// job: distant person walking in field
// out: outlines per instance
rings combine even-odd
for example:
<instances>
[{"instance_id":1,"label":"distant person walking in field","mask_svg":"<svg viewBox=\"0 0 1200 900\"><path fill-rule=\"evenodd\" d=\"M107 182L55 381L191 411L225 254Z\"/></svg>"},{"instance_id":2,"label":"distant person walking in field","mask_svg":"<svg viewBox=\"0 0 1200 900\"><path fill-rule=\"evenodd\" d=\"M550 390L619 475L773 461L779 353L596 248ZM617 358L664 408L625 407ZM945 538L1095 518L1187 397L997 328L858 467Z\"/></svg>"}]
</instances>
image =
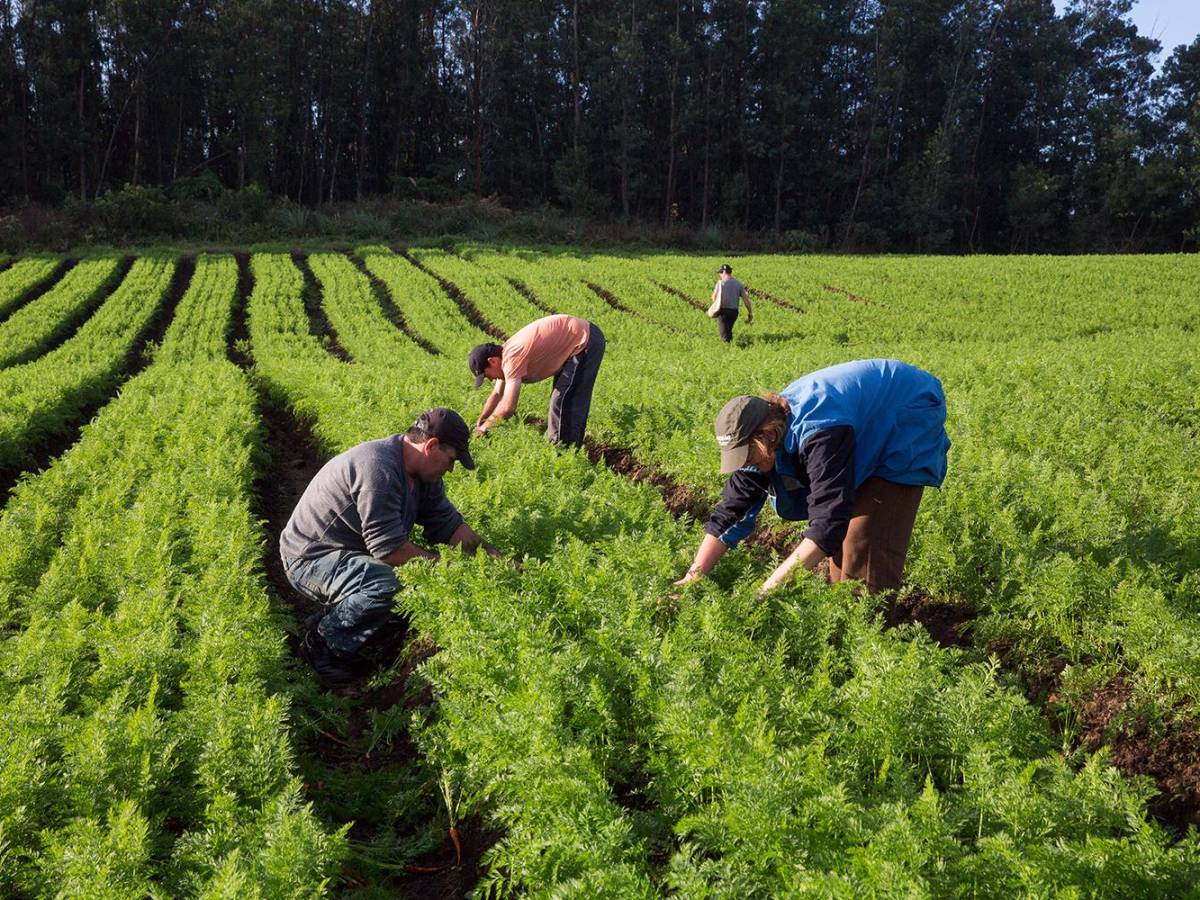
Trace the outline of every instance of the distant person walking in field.
<instances>
[{"instance_id":1,"label":"distant person walking in field","mask_svg":"<svg viewBox=\"0 0 1200 900\"><path fill-rule=\"evenodd\" d=\"M721 499L705 526L706 533L687 573L674 584L684 585L709 573L720 558L753 530L759 513L768 496L780 518L810 522L799 545L762 585L763 594L783 584L798 563L810 571L828 556L830 581L861 579L872 593L898 588L923 487L943 484L950 441L945 431L946 409L942 385L934 375L896 360L872 359L832 366L801 377L778 394L735 397L724 406L714 422L723 473L731 473Z\"/></svg>"},{"instance_id":2,"label":"distant person walking in field","mask_svg":"<svg viewBox=\"0 0 1200 900\"><path fill-rule=\"evenodd\" d=\"M442 478L459 462L468 470L476 468L468 448L469 431L461 416L447 408L434 408L423 413L405 433L359 444L327 462L307 486L280 537L280 551L288 580L297 591L325 608L310 620L299 653L328 684L344 683L367 673L380 661L379 656L403 634L403 622L393 611L394 597L400 585L394 570L415 558L438 559L438 553L417 546L410 538L414 524L422 525L426 541L458 546L472 553L480 547L493 556L500 555L474 532L446 496Z\"/></svg>"},{"instance_id":3,"label":"distant person walking in field","mask_svg":"<svg viewBox=\"0 0 1200 900\"><path fill-rule=\"evenodd\" d=\"M516 411L522 385L552 377L554 381L549 407L546 435L551 442L574 446L582 445L593 389L606 346L604 335L595 324L574 316L558 314L539 319L522 328L502 345L487 343L476 346L469 355L468 364L478 388L486 378L496 382L477 420L474 433L481 435Z\"/></svg>"},{"instance_id":4,"label":"distant person walking in field","mask_svg":"<svg viewBox=\"0 0 1200 900\"><path fill-rule=\"evenodd\" d=\"M734 322L738 319L740 302L745 302L747 317L747 324L751 324L753 319L752 309L748 293L744 285L732 276L732 266L723 263L718 270L718 279L711 296L712 305L709 309L716 309L713 317L717 319L721 341L732 342Z\"/></svg>"}]
</instances>

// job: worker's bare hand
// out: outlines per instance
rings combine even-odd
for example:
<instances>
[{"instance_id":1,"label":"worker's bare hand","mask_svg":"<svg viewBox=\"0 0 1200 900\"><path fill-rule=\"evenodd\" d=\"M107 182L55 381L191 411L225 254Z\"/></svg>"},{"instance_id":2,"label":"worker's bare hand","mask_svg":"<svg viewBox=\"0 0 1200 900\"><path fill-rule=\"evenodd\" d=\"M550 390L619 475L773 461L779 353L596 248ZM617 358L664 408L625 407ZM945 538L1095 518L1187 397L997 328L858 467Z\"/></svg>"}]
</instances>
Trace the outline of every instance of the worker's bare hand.
<instances>
[{"instance_id":1,"label":"worker's bare hand","mask_svg":"<svg viewBox=\"0 0 1200 900\"><path fill-rule=\"evenodd\" d=\"M690 569L687 573L679 579L672 583L674 587L682 587L694 582L703 577L702 573L691 570Z\"/></svg>"}]
</instances>

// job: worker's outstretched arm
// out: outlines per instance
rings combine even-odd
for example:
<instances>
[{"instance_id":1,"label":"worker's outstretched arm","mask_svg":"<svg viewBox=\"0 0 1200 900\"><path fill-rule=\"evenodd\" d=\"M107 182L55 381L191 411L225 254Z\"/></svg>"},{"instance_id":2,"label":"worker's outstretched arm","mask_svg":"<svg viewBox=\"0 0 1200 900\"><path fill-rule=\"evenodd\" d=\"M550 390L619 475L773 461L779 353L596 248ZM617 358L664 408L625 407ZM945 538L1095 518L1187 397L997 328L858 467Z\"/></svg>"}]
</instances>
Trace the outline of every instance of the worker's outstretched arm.
<instances>
[{"instance_id":1,"label":"worker's outstretched arm","mask_svg":"<svg viewBox=\"0 0 1200 900\"><path fill-rule=\"evenodd\" d=\"M460 547L468 553L474 554L479 548L489 555L498 558L503 558L501 553L493 546L484 541L472 528L465 523L461 523L447 542L450 546Z\"/></svg>"},{"instance_id":2,"label":"worker's outstretched arm","mask_svg":"<svg viewBox=\"0 0 1200 900\"><path fill-rule=\"evenodd\" d=\"M394 567L399 567L414 559L427 559L436 560L440 557L435 551L427 550L416 545L411 540L407 540L399 547L383 557L382 561Z\"/></svg>"},{"instance_id":3,"label":"worker's outstretched arm","mask_svg":"<svg viewBox=\"0 0 1200 900\"><path fill-rule=\"evenodd\" d=\"M517 378L510 378L503 382L504 386L502 395L491 411L475 429L478 434L486 434L489 429L499 422L510 417L516 411L521 387L521 380Z\"/></svg>"},{"instance_id":4,"label":"worker's outstretched arm","mask_svg":"<svg viewBox=\"0 0 1200 900\"><path fill-rule=\"evenodd\" d=\"M760 596L767 594L784 583L790 577L797 565L803 566L806 570L812 571L827 555L815 542L808 538L804 538L791 554L777 567L761 587L759 592Z\"/></svg>"},{"instance_id":5,"label":"worker's outstretched arm","mask_svg":"<svg viewBox=\"0 0 1200 900\"><path fill-rule=\"evenodd\" d=\"M682 586L697 580L710 572L726 551L726 545L719 539L707 533L702 540L697 550L692 563L685 575L673 583L677 586Z\"/></svg>"},{"instance_id":6,"label":"worker's outstretched arm","mask_svg":"<svg viewBox=\"0 0 1200 900\"><path fill-rule=\"evenodd\" d=\"M494 410L500 401L504 390L504 380L498 380L495 384L486 401L477 420L475 427L478 429Z\"/></svg>"}]
</instances>

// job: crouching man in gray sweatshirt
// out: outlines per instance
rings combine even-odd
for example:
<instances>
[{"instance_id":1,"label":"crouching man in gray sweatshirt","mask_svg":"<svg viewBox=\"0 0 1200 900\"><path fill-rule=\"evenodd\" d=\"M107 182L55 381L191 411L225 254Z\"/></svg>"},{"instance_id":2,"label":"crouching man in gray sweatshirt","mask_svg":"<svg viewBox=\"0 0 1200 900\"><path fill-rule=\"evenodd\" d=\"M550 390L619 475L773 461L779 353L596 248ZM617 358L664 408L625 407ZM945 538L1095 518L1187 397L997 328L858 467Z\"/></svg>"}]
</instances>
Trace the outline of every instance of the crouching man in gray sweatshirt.
<instances>
[{"instance_id":1,"label":"crouching man in gray sweatshirt","mask_svg":"<svg viewBox=\"0 0 1200 900\"><path fill-rule=\"evenodd\" d=\"M438 559L438 553L413 544L409 534L416 523L422 526L426 540L501 555L467 525L446 495L442 478L459 462L468 470L476 468L468 448L469 430L457 412L441 407L425 411L406 432L360 444L329 460L307 486L281 536L280 551L287 578L294 588L325 608L310 619L299 653L328 685L346 683L367 674L379 661L379 650L395 642L404 630L403 620L393 612L394 597L400 586L394 570L415 558Z\"/></svg>"}]
</instances>

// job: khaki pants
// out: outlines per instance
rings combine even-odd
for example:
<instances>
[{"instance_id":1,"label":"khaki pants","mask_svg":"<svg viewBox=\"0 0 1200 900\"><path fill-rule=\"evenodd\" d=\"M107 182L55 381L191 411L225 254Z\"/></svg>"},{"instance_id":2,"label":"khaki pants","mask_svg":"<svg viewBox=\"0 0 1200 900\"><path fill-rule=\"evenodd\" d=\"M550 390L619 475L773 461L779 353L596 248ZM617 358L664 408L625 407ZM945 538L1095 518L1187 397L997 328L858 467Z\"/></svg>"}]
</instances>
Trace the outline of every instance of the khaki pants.
<instances>
[{"instance_id":1,"label":"khaki pants","mask_svg":"<svg viewBox=\"0 0 1200 900\"><path fill-rule=\"evenodd\" d=\"M877 477L870 477L859 487L848 531L840 551L830 558L828 574L831 582L853 579L864 582L869 592L876 593L900 588L903 578L903 570L917 511L924 487L897 484Z\"/></svg>"}]
</instances>

